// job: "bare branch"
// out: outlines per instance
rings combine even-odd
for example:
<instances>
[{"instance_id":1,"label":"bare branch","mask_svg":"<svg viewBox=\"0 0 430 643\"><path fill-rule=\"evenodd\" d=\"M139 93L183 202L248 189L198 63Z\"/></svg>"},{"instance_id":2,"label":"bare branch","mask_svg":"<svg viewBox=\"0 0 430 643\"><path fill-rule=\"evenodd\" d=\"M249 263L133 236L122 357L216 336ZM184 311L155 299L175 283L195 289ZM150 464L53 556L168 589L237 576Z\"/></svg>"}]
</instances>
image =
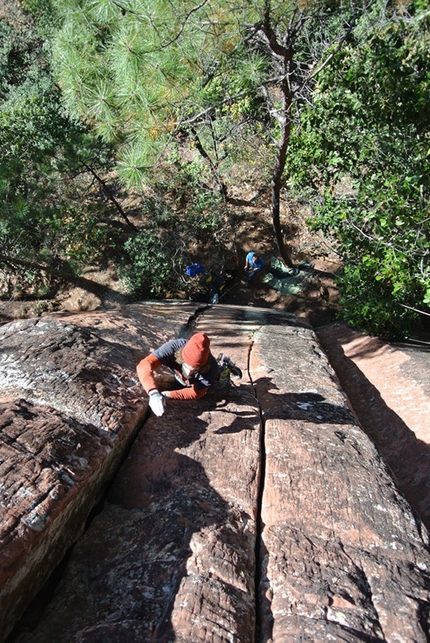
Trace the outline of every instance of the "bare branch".
<instances>
[{"instance_id":1,"label":"bare branch","mask_svg":"<svg viewBox=\"0 0 430 643\"><path fill-rule=\"evenodd\" d=\"M167 47L171 45L177 41L180 37L184 30L185 26L192 14L198 11L206 4L207 4L208 0L203 0L200 4L194 7L188 12L184 16L181 21L182 22L180 30L177 33L172 39L163 45L163 47ZM175 14L177 11L177 7L172 5L172 8Z\"/></svg>"},{"instance_id":2,"label":"bare branch","mask_svg":"<svg viewBox=\"0 0 430 643\"><path fill-rule=\"evenodd\" d=\"M415 308L398 302L400 306L421 314L428 316L430 316L430 313Z\"/></svg>"},{"instance_id":3,"label":"bare branch","mask_svg":"<svg viewBox=\"0 0 430 643\"><path fill-rule=\"evenodd\" d=\"M348 29L339 40L337 44L336 48L318 68L308 76L308 81L314 78L326 67L341 48L343 44L350 34L354 28L356 21L356 15L354 15Z\"/></svg>"}]
</instances>

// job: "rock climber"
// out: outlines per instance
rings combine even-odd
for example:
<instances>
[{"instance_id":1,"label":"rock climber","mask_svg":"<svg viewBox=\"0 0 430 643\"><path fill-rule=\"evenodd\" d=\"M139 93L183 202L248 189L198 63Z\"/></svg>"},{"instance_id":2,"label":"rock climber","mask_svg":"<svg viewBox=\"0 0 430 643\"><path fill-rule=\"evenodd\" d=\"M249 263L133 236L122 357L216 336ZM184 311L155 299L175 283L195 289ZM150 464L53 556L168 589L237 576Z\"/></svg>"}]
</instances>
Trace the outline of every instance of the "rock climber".
<instances>
[{"instance_id":1,"label":"rock climber","mask_svg":"<svg viewBox=\"0 0 430 643\"><path fill-rule=\"evenodd\" d=\"M140 361L137 367L137 372L141 385L149 396L149 405L155 415L162 416L165 410L166 398L181 400L191 400L198 399L204 396L210 386L218 381L220 373L218 363L210 351L210 341L206 333L197 333L189 339L178 338L164 344ZM154 372L163 366L168 367L173 373L177 381L181 384L183 388L176 390L159 391L154 376Z\"/></svg>"},{"instance_id":2,"label":"rock climber","mask_svg":"<svg viewBox=\"0 0 430 643\"><path fill-rule=\"evenodd\" d=\"M245 271L245 278L248 285L254 277L256 273L264 267L264 260L258 255L253 251L249 251L246 256L244 269Z\"/></svg>"}]
</instances>

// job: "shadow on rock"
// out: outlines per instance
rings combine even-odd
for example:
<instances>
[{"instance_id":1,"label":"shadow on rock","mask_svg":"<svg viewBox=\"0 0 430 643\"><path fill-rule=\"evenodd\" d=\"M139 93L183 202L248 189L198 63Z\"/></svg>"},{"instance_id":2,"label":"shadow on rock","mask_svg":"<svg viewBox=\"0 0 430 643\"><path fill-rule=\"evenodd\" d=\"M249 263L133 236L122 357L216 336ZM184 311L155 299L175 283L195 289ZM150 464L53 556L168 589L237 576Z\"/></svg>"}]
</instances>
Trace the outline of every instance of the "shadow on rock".
<instances>
[{"instance_id":1,"label":"shadow on rock","mask_svg":"<svg viewBox=\"0 0 430 643\"><path fill-rule=\"evenodd\" d=\"M350 424L356 421L351 412L346 406L340 406L327 401L321 394L312 392L294 393L279 393L277 387L270 378L260 378L254 383L258 398L263 410L264 419L285 419L300 420L320 424Z\"/></svg>"},{"instance_id":2,"label":"shadow on rock","mask_svg":"<svg viewBox=\"0 0 430 643\"><path fill-rule=\"evenodd\" d=\"M215 488L222 488L222 461L216 420L211 422L217 402L209 397L198 402L171 404L162 418L151 416L142 429L110 490L104 508L75 548L54 602L49 605L39 627L33 634L21 636L16 642L79 640L83 642L140 640L161 643L177 640L178 632L189 631L183 640L204 640L193 631L200 619L206 629L213 615L201 615L196 620L192 615L222 602L236 641L252 641L255 624L253 594L255 565L253 543L244 527L252 518L244 509L228 504ZM252 414L244 411L234 430L244 429Z\"/></svg>"},{"instance_id":3,"label":"shadow on rock","mask_svg":"<svg viewBox=\"0 0 430 643\"><path fill-rule=\"evenodd\" d=\"M373 442L384 461L389 467L397 485L428 530L430 530L430 480L429 476L430 458L430 445L419 439L398 414L387 405L379 391L365 376L351 358L346 357L343 351L333 345L330 351L330 361L335 369L340 382L352 405L362 427ZM376 340L370 338L365 350L371 354ZM362 349L360 355L365 354Z\"/></svg>"}]
</instances>

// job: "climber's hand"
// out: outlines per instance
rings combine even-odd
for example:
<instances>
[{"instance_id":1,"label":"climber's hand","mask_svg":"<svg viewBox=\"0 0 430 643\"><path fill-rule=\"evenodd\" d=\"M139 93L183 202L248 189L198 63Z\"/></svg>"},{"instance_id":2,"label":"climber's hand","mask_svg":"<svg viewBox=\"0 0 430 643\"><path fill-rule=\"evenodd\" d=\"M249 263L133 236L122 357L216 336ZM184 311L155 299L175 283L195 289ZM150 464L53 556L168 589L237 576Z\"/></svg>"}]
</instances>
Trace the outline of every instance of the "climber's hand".
<instances>
[{"instance_id":1,"label":"climber's hand","mask_svg":"<svg viewBox=\"0 0 430 643\"><path fill-rule=\"evenodd\" d=\"M156 416L160 417L164 414L166 402L165 401L165 397L157 390L152 390L149 394L149 405L152 410Z\"/></svg>"}]
</instances>

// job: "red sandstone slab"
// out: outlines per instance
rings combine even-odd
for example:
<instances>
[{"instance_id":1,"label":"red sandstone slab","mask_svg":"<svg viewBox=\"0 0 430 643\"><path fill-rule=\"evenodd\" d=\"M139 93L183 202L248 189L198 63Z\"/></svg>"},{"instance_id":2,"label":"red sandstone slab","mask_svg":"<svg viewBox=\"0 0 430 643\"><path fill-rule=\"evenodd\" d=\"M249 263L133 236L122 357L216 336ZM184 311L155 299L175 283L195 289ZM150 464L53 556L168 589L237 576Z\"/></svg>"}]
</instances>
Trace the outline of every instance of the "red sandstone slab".
<instances>
[{"instance_id":1,"label":"red sandstone slab","mask_svg":"<svg viewBox=\"0 0 430 643\"><path fill-rule=\"evenodd\" d=\"M428 529L430 528L430 391L430 354L426 346L417 347L412 344L389 344L377 338L368 336L350 328L345 323L334 323L318 329L319 338L337 374L343 388L346 392L364 429L376 445L384 460L389 466L399 486Z\"/></svg>"},{"instance_id":2,"label":"red sandstone slab","mask_svg":"<svg viewBox=\"0 0 430 643\"><path fill-rule=\"evenodd\" d=\"M257 309L232 311L215 305L198 318L196 330L205 330L213 339L213 350L228 353L244 371L248 366L253 381L245 379L239 390L191 403L169 401L168 412L161 418L151 417L140 434L109 495L109 502L78 542L56 596L36 630L22 634L15 643L115 640L119 643L132 640L254 642L256 625L261 641L424 641L429 628L429 560L425 530L420 532L381 459L351 413L336 378L307 322ZM260 468L266 474L261 515L257 511ZM266 459L260 465L260 411L264 422ZM257 559L254 555L258 523L263 528ZM258 593L254 588L254 572L261 580ZM115 345L114 327L108 341Z\"/></svg>"},{"instance_id":3,"label":"red sandstone slab","mask_svg":"<svg viewBox=\"0 0 430 643\"><path fill-rule=\"evenodd\" d=\"M262 579L260 587L262 639L275 642L294 641L348 641L377 640L414 642L427 640L430 593L428 574L430 559L427 549L427 532L418 528L410 508L398 492L390 475L375 448L349 411L345 398L338 389L334 375L312 332L301 329L281 329L264 327L254 337L251 372L265 416L266 469L262 509Z\"/></svg>"},{"instance_id":4,"label":"red sandstone slab","mask_svg":"<svg viewBox=\"0 0 430 643\"><path fill-rule=\"evenodd\" d=\"M147 411L147 405L135 372L136 361L166 339L168 333L175 335L197 308L188 306L153 306L136 305L120 311L74 315L59 315L10 323L0 327L0 517L0 641L5 638L29 602L48 579L49 575L81 533L92 507L97 503L106 484L116 470L129 443Z\"/></svg>"},{"instance_id":5,"label":"red sandstone slab","mask_svg":"<svg viewBox=\"0 0 430 643\"><path fill-rule=\"evenodd\" d=\"M44 618L35 631L21 636L18 641L27 642L47 640L51 642L111 640L120 641L204 641L252 643L255 633L255 590L254 586L257 500L258 495L260 423L257 405L234 390L227 394L209 395L196 402L170 401L165 415L160 418L151 417L141 431L111 490L104 509L75 547L54 601L49 605Z\"/></svg>"}]
</instances>

